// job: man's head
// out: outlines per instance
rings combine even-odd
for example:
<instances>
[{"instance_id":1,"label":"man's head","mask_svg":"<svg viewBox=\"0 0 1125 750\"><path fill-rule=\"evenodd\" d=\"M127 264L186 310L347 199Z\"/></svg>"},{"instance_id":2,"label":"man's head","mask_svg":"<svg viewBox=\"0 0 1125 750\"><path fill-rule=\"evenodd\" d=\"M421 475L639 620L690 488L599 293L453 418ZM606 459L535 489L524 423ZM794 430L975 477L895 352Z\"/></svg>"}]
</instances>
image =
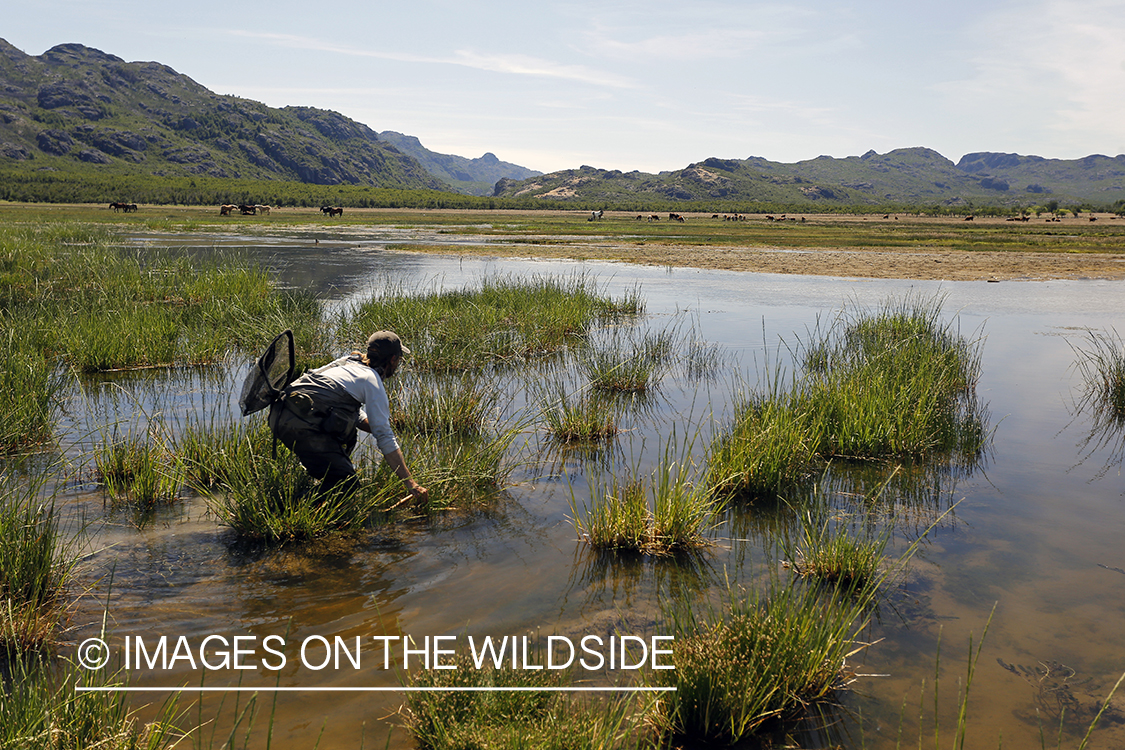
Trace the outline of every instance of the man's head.
<instances>
[{"instance_id":1,"label":"man's head","mask_svg":"<svg viewBox=\"0 0 1125 750\"><path fill-rule=\"evenodd\" d=\"M403 355L409 354L410 350L403 346L400 337L393 332L384 330L373 333L369 338L367 344L367 359L370 366L378 371L385 378L392 377Z\"/></svg>"}]
</instances>

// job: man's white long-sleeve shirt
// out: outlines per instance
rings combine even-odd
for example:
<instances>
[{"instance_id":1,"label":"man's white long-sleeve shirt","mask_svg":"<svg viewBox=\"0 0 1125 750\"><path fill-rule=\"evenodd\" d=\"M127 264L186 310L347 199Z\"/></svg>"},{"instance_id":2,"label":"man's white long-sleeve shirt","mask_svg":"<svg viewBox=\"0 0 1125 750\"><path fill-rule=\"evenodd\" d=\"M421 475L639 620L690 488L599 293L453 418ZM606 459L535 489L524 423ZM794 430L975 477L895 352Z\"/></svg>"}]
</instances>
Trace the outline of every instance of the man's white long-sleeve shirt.
<instances>
[{"instance_id":1,"label":"man's white long-sleeve shirt","mask_svg":"<svg viewBox=\"0 0 1125 750\"><path fill-rule=\"evenodd\" d=\"M391 426L389 400L380 375L372 368L349 356L345 356L312 371L330 378L340 384L348 394L361 403L359 414L360 420L367 419L372 434L381 452L386 455L400 448Z\"/></svg>"}]
</instances>

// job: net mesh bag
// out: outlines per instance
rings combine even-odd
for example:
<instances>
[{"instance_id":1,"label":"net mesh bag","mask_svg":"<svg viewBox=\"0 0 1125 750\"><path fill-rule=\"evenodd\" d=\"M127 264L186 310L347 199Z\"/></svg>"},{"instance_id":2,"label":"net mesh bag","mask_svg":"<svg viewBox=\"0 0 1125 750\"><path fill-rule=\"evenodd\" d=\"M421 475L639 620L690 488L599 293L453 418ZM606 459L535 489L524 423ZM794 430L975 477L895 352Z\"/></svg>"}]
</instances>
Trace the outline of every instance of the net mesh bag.
<instances>
[{"instance_id":1,"label":"net mesh bag","mask_svg":"<svg viewBox=\"0 0 1125 750\"><path fill-rule=\"evenodd\" d=\"M239 399L239 404L244 417L268 407L280 394L281 389L290 382L295 367L294 346L294 338L291 330L287 330L277 336L261 356L252 364L243 385Z\"/></svg>"}]
</instances>

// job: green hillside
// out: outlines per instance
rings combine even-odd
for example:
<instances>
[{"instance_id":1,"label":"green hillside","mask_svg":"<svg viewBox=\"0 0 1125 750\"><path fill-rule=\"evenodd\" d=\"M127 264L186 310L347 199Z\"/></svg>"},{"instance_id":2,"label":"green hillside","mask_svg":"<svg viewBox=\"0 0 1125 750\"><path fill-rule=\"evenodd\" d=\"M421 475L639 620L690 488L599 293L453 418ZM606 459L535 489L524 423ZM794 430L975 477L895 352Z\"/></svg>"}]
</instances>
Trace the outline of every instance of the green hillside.
<instances>
[{"instance_id":1,"label":"green hillside","mask_svg":"<svg viewBox=\"0 0 1125 750\"><path fill-rule=\"evenodd\" d=\"M272 108L251 100L215 94L188 77L156 62L125 62L120 58L77 44L61 44L34 58L0 39L0 168L97 174L213 177L217 178L296 181L322 185L354 185L406 189L449 189L414 160L378 138L373 130L335 112L305 107Z\"/></svg>"}]
</instances>

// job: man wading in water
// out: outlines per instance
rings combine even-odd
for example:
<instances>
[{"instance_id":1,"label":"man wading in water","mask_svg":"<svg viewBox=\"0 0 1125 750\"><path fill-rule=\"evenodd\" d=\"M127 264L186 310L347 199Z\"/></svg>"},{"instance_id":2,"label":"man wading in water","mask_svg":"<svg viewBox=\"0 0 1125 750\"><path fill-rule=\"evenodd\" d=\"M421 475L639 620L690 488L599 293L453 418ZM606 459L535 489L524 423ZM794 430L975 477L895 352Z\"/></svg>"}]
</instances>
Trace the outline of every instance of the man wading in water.
<instances>
[{"instance_id":1,"label":"man wading in water","mask_svg":"<svg viewBox=\"0 0 1125 750\"><path fill-rule=\"evenodd\" d=\"M294 453L311 476L321 480L321 494L334 490L344 493L355 491L359 483L350 457L357 440L357 429L371 433L385 459L416 500L426 501L429 491L412 478L390 423L390 409L384 381L394 375L404 355L411 353L394 332L378 331L368 338L366 355L356 352L303 375L284 388L279 399L270 406L269 424L274 436Z\"/></svg>"}]
</instances>

